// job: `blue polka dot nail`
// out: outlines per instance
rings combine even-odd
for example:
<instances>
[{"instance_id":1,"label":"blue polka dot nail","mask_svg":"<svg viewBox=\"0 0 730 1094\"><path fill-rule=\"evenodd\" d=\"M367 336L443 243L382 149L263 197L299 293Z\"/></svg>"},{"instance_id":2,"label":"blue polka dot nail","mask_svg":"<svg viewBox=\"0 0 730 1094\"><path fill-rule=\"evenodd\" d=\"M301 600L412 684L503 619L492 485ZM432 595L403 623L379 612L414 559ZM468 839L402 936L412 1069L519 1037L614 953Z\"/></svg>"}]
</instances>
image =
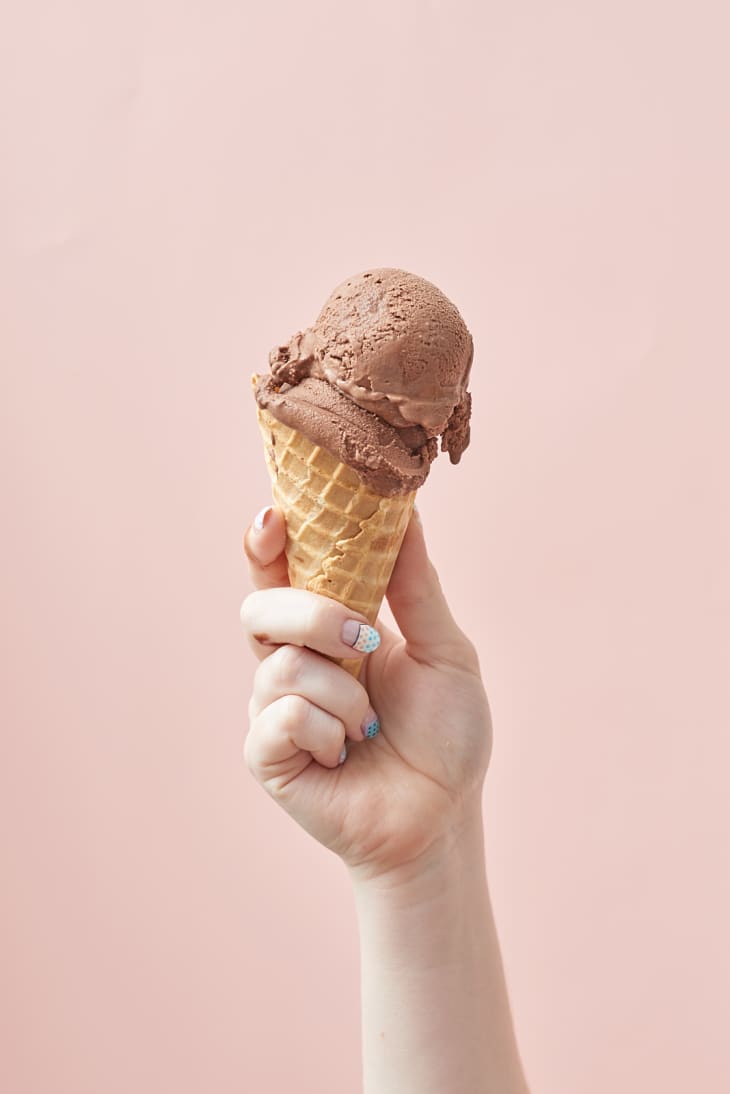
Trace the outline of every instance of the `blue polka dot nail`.
<instances>
[{"instance_id":1,"label":"blue polka dot nail","mask_svg":"<svg viewBox=\"0 0 730 1094\"><path fill-rule=\"evenodd\" d=\"M342 639L345 644L362 653L371 653L379 647L381 639L377 630L369 625L360 623L355 620L347 620L343 625L341 635Z\"/></svg>"},{"instance_id":2,"label":"blue polka dot nail","mask_svg":"<svg viewBox=\"0 0 730 1094\"><path fill-rule=\"evenodd\" d=\"M371 708L366 716L361 728L365 739L372 739L380 732L380 720Z\"/></svg>"}]
</instances>

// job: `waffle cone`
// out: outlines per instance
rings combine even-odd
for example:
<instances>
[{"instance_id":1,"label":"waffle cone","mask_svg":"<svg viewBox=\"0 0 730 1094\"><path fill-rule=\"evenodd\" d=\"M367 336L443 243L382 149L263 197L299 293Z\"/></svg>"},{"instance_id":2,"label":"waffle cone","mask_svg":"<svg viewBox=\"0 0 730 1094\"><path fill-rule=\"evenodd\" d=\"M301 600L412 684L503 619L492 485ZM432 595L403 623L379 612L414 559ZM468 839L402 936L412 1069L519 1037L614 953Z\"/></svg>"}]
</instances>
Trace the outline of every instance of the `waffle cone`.
<instances>
[{"instance_id":1,"label":"waffle cone","mask_svg":"<svg viewBox=\"0 0 730 1094\"><path fill-rule=\"evenodd\" d=\"M336 599L362 615L374 626L413 508L415 492L385 498L368 488L355 471L299 432L280 422L265 409L257 407L274 502L284 512L287 526L286 554L291 585ZM338 661L355 677L359 674L362 658Z\"/></svg>"}]
</instances>

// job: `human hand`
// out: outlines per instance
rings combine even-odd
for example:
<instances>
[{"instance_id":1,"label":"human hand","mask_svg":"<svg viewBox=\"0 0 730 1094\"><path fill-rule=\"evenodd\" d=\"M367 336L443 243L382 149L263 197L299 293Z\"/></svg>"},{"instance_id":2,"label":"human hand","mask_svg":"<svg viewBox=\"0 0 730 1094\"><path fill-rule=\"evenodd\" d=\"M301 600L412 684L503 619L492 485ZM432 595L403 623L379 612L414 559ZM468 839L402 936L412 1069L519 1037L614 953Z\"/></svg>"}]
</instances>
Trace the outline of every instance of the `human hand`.
<instances>
[{"instance_id":1,"label":"human hand","mask_svg":"<svg viewBox=\"0 0 730 1094\"><path fill-rule=\"evenodd\" d=\"M482 786L491 750L491 719L474 648L453 620L434 569L427 556L421 523L417 516L411 520L386 594L401 635L378 624L381 646L367 656L358 681L328 658L353 658L353 650L342 641L342 627L348 620L367 621L334 600L288 587L284 518L279 510L269 510L261 527L249 527L244 542L256 591L244 600L241 616L248 638L260 662L249 707L250 728L245 745L246 764L263 787L302 827L341 858L356 877L367 879L423 868L431 857L446 854L480 812ZM365 739L362 726L372 725L375 711L381 724L376 737ZM347 759L339 761L347 738Z\"/></svg>"}]
</instances>

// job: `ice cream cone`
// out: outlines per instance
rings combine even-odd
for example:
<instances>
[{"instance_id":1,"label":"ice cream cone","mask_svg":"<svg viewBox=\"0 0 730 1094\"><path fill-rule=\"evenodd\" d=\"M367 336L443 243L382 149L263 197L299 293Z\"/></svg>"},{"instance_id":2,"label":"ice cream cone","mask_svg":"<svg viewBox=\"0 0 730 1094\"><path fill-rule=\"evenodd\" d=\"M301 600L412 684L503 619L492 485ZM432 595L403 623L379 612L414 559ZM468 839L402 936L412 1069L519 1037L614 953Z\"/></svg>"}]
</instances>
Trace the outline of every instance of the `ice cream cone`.
<instances>
[{"instance_id":1,"label":"ice cream cone","mask_svg":"<svg viewBox=\"0 0 730 1094\"><path fill-rule=\"evenodd\" d=\"M286 552L291 585L333 598L365 616L370 624L375 623L413 508L415 492L386 497L373 492L353 469L294 429L279 421L263 407L257 408L275 504L284 511L287 527ZM353 676L358 676L363 660L359 658L339 661Z\"/></svg>"}]
</instances>

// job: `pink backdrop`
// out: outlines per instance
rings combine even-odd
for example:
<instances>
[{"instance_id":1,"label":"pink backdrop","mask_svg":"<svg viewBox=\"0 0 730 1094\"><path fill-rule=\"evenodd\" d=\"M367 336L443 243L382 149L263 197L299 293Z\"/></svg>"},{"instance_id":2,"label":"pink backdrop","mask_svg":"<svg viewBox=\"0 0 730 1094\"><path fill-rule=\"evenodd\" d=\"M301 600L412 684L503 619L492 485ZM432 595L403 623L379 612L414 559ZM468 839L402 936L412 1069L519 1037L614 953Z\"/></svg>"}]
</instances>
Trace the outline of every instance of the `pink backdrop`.
<instances>
[{"instance_id":1,"label":"pink backdrop","mask_svg":"<svg viewBox=\"0 0 730 1094\"><path fill-rule=\"evenodd\" d=\"M0 1086L11 1094L178 1094L357 1090L360 1073L357 938L347 879L338 861L299 832L252 781L241 759L252 666L237 621L247 582L239 537L269 492L247 384L272 345L309 321L336 282L369 265L400 265L435 280L459 305L476 338L474 444L457 470L439 461L419 501L447 593L482 654L496 724L496 751L485 794L490 874L523 1055L536 1094L725 1093L730 1087L728 1047L730 593L727 291L730 260L727 27L722 4L478 2L435 0L282 3L34 1L4 6L0 45L0 327L3 509Z\"/></svg>"}]
</instances>

